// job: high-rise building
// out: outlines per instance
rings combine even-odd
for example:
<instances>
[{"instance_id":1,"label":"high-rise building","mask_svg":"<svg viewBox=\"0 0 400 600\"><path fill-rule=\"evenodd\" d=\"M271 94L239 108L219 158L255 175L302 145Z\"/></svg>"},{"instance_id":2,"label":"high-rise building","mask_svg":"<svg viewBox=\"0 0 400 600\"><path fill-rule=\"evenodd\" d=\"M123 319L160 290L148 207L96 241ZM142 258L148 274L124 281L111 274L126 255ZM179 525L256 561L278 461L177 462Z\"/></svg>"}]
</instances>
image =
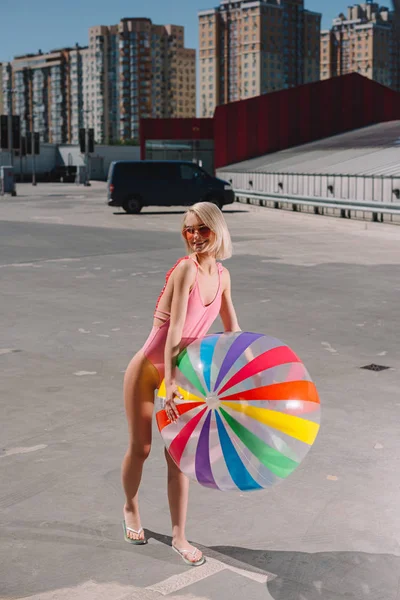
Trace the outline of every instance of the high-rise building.
<instances>
[{"instance_id":1,"label":"high-rise building","mask_svg":"<svg viewBox=\"0 0 400 600\"><path fill-rule=\"evenodd\" d=\"M201 116L205 117L213 114L216 105L254 96L319 80L320 25L321 21L321 14L305 10L303 0L222 0L217 8L199 11L200 71L200 98Z\"/></svg>"},{"instance_id":2,"label":"high-rise building","mask_svg":"<svg viewBox=\"0 0 400 600\"><path fill-rule=\"evenodd\" d=\"M3 105L3 65L4 64L0 63L0 115L3 114L4 110Z\"/></svg>"},{"instance_id":3,"label":"high-rise building","mask_svg":"<svg viewBox=\"0 0 400 600\"><path fill-rule=\"evenodd\" d=\"M66 48L55 50L45 54L41 52L17 57L10 63L3 64L3 97L4 113L9 114L12 106L13 113L21 116L21 134L25 135L31 131L39 132L42 142L59 143L72 143L74 135L78 135L77 130L74 124L77 116L83 105L79 90L83 86L79 66L84 49L76 45L74 49ZM80 123L78 115L78 128Z\"/></svg>"},{"instance_id":4,"label":"high-rise building","mask_svg":"<svg viewBox=\"0 0 400 600\"><path fill-rule=\"evenodd\" d=\"M399 90L400 61L399 46L395 30L395 24L394 13L376 3L370 2L364 4L349 6L346 17L343 13L334 19L332 29L321 32L321 79L327 79L334 76L355 72L394 89Z\"/></svg>"},{"instance_id":5,"label":"high-rise building","mask_svg":"<svg viewBox=\"0 0 400 600\"><path fill-rule=\"evenodd\" d=\"M97 143L108 143L138 139L140 117L162 117L167 118L196 116L196 51L184 47L184 28L176 25L153 25L150 19L122 19L118 25L93 27L89 29L89 47L74 47L17 57L10 63L2 64L2 94L5 114L9 113L11 101L14 114L20 114L22 135L31 130L38 131L43 142L57 143L78 143L79 129L85 127L93 128Z\"/></svg>"},{"instance_id":6,"label":"high-rise building","mask_svg":"<svg viewBox=\"0 0 400 600\"><path fill-rule=\"evenodd\" d=\"M1 109L0 114L9 114L11 106L12 98L12 72L10 63L2 63L0 66L0 82L1 88L0 92L1 102Z\"/></svg>"},{"instance_id":7,"label":"high-rise building","mask_svg":"<svg viewBox=\"0 0 400 600\"><path fill-rule=\"evenodd\" d=\"M184 27L172 25L161 26L152 24L150 19L138 18L136 19L122 19L118 25L109 27L104 26L92 27L89 31L89 48L86 69L88 76L85 86L85 110L88 115L88 124L95 129L96 140L104 141L138 139L140 118L161 118L192 117L196 116L196 59L195 50L184 48Z\"/></svg>"}]
</instances>

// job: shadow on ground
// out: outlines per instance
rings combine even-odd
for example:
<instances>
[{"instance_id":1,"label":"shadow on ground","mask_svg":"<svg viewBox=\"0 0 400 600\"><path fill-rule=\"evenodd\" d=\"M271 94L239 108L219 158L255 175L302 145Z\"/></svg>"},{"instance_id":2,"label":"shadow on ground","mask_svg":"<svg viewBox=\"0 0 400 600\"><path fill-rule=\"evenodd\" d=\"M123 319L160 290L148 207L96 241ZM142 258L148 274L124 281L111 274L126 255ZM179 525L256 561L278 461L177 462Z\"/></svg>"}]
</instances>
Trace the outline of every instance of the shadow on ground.
<instances>
[{"instance_id":1,"label":"shadow on ground","mask_svg":"<svg viewBox=\"0 0 400 600\"><path fill-rule=\"evenodd\" d=\"M6 586L1 591L6 592L12 597L22 597L67 587L80 585L89 579L101 583L113 582L123 585L132 585L132 556L141 556L141 570L148 559L150 569L145 576L137 577L136 585L146 587L153 578L154 568L158 563L158 574L176 569L176 556L151 543L152 539L167 546L171 546L171 537L145 529L150 544L137 548L123 542L119 527L117 532L114 524L103 524L101 528L54 521L38 523L20 522L9 523L2 531L3 541L12 542L15 549L7 567L0 568L0 578ZM400 600L400 556L359 552L320 552L314 553L265 550L226 546L204 547L194 542L207 556L218 560L227 566L258 574L268 575L265 593L266 600L365 600ZM33 550L32 541L35 545L36 576L22 582L16 575L28 561L26 553ZM58 551L53 555L48 555L48 545L57 543ZM118 556L118 561L110 563L110 551Z\"/></svg>"},{"instance_id":2,"label":"shadow on ground","mask_svg":"<svg viewBox=\"0 0 400 600\"><path fill-rule=\"evenodd\" d=\"M224 546L214 546L209 548L200 546L206 555L209 553L228 565L259 573L269 573L267 585L268 591L274 600L400 600L400 556L359 552L326 552L314 553L265 550L254 550L247 548ZM167 545L171 545L171 537L146 530L147 536Z\"/></svg>"},{"instance_id":3,"label":"shadow on ground","mask_svg":"<svg viewBox=\"0 0 400 600\"><path fill-rule=\"evenodd\" d=\"M254 568L263 570L274 575L267 583L268 592L276 600L336 600L340 599L353 600L400 600L400 556L359 552L323 552L315 553L253 550L246 548L218 546L211 549L227 557L233 558Z\"/></svg>"}]
</instances>

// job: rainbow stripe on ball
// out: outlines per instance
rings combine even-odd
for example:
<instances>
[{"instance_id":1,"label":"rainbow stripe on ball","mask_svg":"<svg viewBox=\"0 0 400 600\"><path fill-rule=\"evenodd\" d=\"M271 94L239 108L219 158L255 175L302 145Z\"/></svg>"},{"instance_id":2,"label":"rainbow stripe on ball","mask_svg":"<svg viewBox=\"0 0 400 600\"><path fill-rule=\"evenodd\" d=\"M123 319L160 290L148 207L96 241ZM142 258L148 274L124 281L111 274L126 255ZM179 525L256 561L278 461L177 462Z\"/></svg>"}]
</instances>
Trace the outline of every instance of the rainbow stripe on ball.
<instances>
[{"instance_id":1,"label":"rainbow stripe on ball","mask_svg":"<svg viewBox=\"0 0 400 600\"><path fill-rule=\"evenodd\" d=\"M164 409L166 393L164 381L160 387L157 399L157 423L169 453L179 467L184 473L204 486L225 491L230 490L250 491L268 487L284 479L297 468L316 439L319 430L320 402L316 388L303 364L293 351L277 339L255 333L235 333L210 335L191 344L179 356L177 361L176 380L183 400L176 402L180 417L176 423L170 423Z\"/></svg>"}]
</instances>

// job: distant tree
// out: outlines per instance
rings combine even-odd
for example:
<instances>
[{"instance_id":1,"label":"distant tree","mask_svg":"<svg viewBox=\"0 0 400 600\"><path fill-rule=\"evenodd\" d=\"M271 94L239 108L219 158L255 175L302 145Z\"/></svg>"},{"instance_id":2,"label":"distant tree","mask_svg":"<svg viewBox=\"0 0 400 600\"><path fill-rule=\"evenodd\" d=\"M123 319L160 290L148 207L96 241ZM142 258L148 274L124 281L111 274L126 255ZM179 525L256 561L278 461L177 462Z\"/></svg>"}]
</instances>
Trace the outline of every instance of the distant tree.
<instances>
[{"instance_id":1,"label":"distant tree","mask_svg":"<svg viewBox=\"0 0 400 600\"><path fill-rule=\"evenodd\" d=\"M130 139L128 140L111 140L109 141L109 145L116 146L138 146L140 145L140 141L136 139Z\"/></svg>"}]
</instances>

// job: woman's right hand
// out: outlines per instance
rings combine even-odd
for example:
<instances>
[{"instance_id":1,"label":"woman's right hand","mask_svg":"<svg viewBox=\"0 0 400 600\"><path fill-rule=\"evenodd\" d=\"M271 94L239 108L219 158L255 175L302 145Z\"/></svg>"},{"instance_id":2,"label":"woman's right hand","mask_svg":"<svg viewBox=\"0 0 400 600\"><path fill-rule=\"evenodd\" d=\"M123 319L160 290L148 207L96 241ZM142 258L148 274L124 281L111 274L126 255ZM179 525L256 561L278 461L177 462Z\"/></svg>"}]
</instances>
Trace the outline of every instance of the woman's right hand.
<instances>
[{"instance_id":1,"label":"woman's right hand","mask_svg":"<svg viewBox=\"0 0 400 600\"><path fill-rule=\"evenodd\" d=\"M178 411L177 407L175 403L175 398L183 400L183 396L179 392L178 387L175 383L171 383L166 385L166 397L164 409L168 418L172 422L176 422L180 415Z\"/></svg>"}]
</instances>

